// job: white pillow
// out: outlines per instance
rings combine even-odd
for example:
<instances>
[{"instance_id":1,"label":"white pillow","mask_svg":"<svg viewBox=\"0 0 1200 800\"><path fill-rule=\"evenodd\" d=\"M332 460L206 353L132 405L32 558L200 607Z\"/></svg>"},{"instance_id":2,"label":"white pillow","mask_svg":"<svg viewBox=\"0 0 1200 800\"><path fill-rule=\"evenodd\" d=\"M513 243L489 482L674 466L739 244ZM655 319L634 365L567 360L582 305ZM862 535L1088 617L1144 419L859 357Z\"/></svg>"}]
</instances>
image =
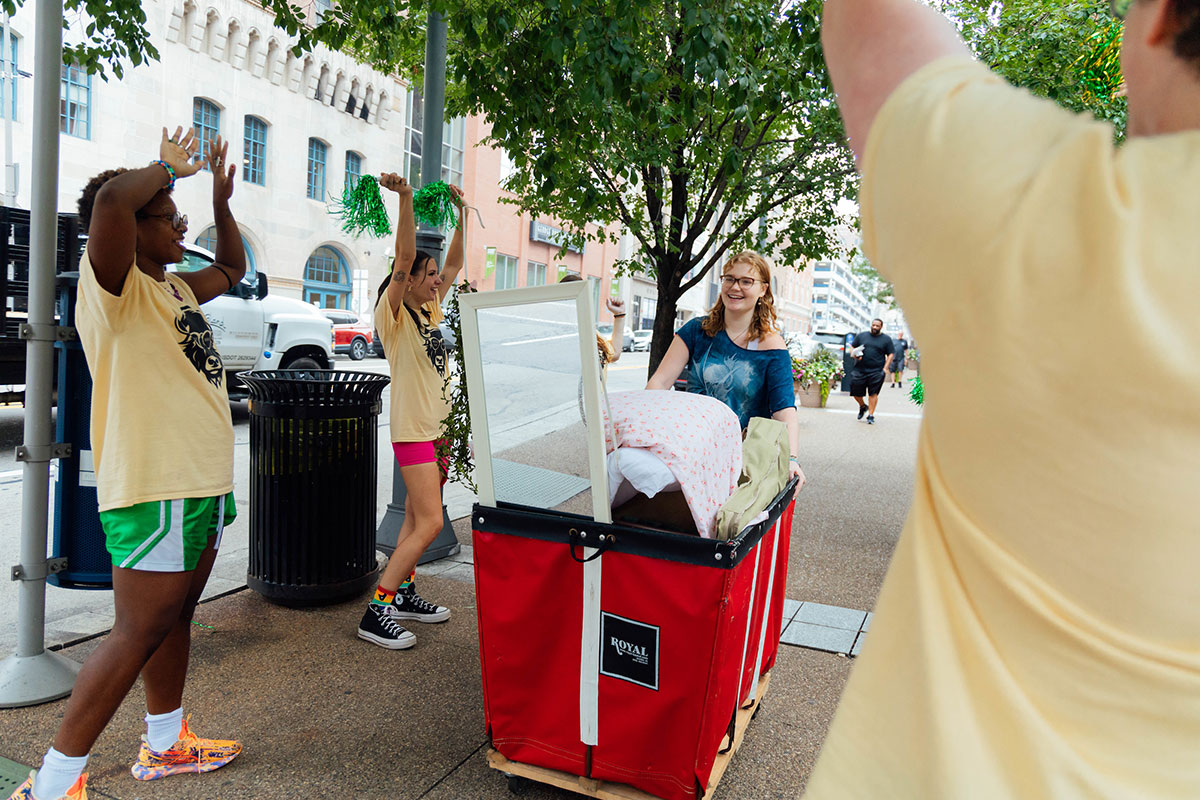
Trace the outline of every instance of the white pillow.
<instances>
[{"instance_id":1,"label":"white pillow","mask_svg":"<svg viewBox=\"0 0 1200 800\"><path fill-rule=\"evenodd\" d=\"M617 508L639 492L650 498L663 491L681 491L681 487L677 479L664 462L646 449L633 447L622 447L609 454L608 461L610 505Z\"/></svg>"}]
</instances>

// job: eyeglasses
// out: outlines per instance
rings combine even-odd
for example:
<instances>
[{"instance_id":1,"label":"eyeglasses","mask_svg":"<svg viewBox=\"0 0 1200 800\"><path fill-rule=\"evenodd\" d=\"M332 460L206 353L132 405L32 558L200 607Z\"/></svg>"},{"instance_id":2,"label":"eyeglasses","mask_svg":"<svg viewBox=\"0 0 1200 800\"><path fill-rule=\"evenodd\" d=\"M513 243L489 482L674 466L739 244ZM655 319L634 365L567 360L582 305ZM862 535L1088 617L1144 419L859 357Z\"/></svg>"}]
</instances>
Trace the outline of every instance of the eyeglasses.
<instances>
[{"instance_id":1,"label":"eyeglasses","mask_svg":"<svg viewBox=\"0 0 1200 800\"><path fill-rule=\"evenodd\" d=\"M752 288L757 283L763 282L761 280L750 277L743 277L739 278L729 275L724 275L721 279L722 285L726 288L731 288L736 284L741 288L747 290Z\"/></svg>"},{"instance_id":2,"label":"eyeglasses","mask_svg":"<svg viewBox=\"0 0 1200 800\"><path fill-rule=\"evenodd\" d=\"M137 216L141 218L159 218L169 220L176 231L182 231L186 229L188 224L188 216L177 212L172 214L138 214Z\"/></svg>"},{"instance_id":3,"label":"eyeglasses","mask_svg":"<svg viewBox=\"0 0 1200 800\"><path fill-rule=\"evenodd\" d=\"M1129 10L1133 4L1134 0L1110 0L1110 9L1113 16L1124 21Z\"/></svg>"}]
</instances>

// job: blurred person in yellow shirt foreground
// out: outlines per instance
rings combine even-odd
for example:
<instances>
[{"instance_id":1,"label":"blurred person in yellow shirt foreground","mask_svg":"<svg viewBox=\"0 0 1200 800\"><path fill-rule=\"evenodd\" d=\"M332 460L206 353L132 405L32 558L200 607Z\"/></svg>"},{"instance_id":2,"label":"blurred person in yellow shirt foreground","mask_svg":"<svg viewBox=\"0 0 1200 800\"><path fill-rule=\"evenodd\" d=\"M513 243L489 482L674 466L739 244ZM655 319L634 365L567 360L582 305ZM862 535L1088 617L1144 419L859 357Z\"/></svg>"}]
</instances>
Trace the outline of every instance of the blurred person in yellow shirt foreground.
<instances>
[{"instance_id":1,"label":"blurred person in yellow shirt foreground","mask_svg":"<svg viewBox=\"0 0 1200 800\"><path fill-rule=\"evenodd\" d=\"M915 0L826 0L823 34L827 62L863 179L860 199L865 253L894 287L921 348L928 387L912 509L878 600L876 616L806 790L809 800L1200 798L1200 528L1195 509L1200 466L1200 378L1189 355L1200 279L1200 0L1116 0L1112 13L1126 20L1122 61L1129 105L1128 142L1115 146L1113 128L1012 87L975 60L947 19ZM1094 364L1096 320L1103 320L1106 353L1144 378L1114 385Z\"/></svg>"}]
</instances>

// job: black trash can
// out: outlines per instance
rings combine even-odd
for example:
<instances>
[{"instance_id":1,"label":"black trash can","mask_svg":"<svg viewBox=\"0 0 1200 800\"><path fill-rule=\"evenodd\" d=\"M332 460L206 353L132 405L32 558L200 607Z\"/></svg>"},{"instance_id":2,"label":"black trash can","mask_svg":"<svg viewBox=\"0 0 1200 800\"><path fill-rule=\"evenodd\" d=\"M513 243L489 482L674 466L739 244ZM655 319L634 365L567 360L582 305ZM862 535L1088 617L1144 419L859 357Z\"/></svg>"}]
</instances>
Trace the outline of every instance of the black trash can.
<instances>
[{"instance_id":1,"label":"black trash can","mask_svg":"<svg viewBox=\"0 0 1200 800\"><path fill-rule=\"evenodd\" d=\"M248 585L268 600L287 606L325 605L354 598L375 584L378 568L375 548L378 422L382 392L390 378L376 374L323 370L276 370L241 373L240 378L250 391L250 519Z\"/></svg>"}]
</instances>

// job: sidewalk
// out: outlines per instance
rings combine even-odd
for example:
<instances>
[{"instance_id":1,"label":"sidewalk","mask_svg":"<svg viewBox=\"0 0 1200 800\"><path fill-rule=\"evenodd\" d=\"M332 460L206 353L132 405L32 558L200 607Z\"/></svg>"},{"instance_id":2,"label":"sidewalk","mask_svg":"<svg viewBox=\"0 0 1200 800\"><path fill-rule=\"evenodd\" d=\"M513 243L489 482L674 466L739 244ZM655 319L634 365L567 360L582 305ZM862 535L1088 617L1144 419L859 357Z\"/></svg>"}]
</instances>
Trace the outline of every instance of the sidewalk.
<instances>
[{"instance_id":1,"label":"sidewalk","mask_svg":"<svg viewBox=\"0 0 1200 800\"><path fill-rule=\"evenodd\" d=\"M100 798L253 798L336 797L359 798L508 798L505 780L486 766L468 518L453 524L464 550L458 556L420 568L421 593L454 609L449 623L415 629L420 641L414 650L390 653L355 638L360 601L311 611L280 608L239 587L245 584L246 523L238 522L227 535L210 593L234 592L203 604L198 611L186 708L200 734L241 737L247 749L231 766L215 773L141 784L127 773L144 725L142 695L136 689L98 743L92 755L90 795ZM875 427L855 421L851 398L835 392L826 410L800 409L802 460L809 483L798 499L787 595L792 599L870 611L907 510L920 414L900 389L885 388ZM853 660L801 647L782 647L765 701L717 794L724 799L797 798L812 766ZM61 701L33 708L0 711L0 755L26 764L37 763L49 743L64 707ZM55 607L76 605L96 632L102 630L104 592L82 593L51 589ZM379 513L390 497L391 468L381 457ZM238 485L246 485L245 427L238 428ZM99 641L95 637L64 649L65 654L81 662ZM532 785L525 797L566 799L577 795ZM469 510L470 497L462 492L447 498L452 517ZM67 616L54 623L60 636L85 626ZM1 634L12 636L11 609Z\"/></svg>"}]
</instances>

